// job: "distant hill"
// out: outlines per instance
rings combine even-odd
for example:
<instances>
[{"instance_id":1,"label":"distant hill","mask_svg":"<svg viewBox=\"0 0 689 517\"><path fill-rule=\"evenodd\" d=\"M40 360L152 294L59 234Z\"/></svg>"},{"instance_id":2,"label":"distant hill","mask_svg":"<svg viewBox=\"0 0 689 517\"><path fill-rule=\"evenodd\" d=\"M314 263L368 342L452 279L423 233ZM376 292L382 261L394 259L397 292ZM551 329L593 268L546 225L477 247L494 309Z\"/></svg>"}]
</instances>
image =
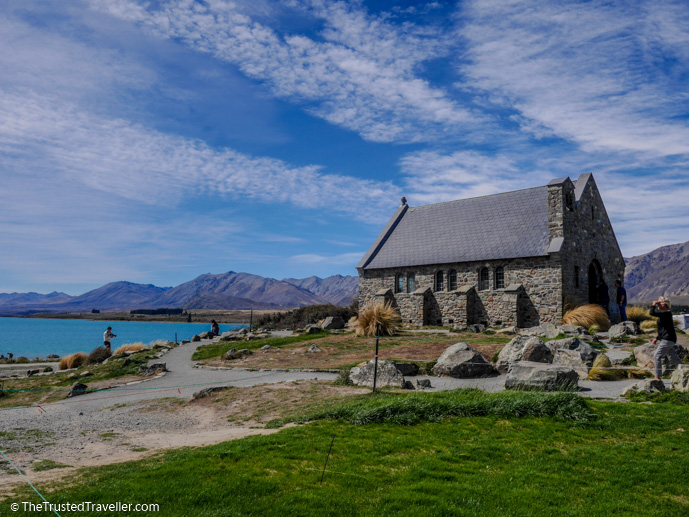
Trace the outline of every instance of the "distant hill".
<instances>
[{"instance_id":1,"label":"distant hill","mask_svg":"<svg viewBox=\"0 0 689 517\"><path fill-rule=\"evenodd\" d=\"M625 285L631 302L649 302L660 296L668 296L673 303L680 304L689 304L689 242L660 247L646 254L626 259Z\"/></svg>"},{"instance_id":2,"label":"distant hill","mask_svg":"<svg viewBox=\"0 0 689 517\"><path fill-rule=\"evenodd\" d=\"M356 294L358 283L357 277L337 275L323 279L317 278L278 280L245 273L230 272L220 274L205 274L175 287L158 287L151 284L139 284L123 281L110 283L78 296L55 292L47 295L36 293L0 293L0 315L8 316L41 312L88 312L94 309L102 311L125 311L135 309L171 308L234 310L256 309L273 310L319 304L348 305Z\"/></svg>"}]
</instances>

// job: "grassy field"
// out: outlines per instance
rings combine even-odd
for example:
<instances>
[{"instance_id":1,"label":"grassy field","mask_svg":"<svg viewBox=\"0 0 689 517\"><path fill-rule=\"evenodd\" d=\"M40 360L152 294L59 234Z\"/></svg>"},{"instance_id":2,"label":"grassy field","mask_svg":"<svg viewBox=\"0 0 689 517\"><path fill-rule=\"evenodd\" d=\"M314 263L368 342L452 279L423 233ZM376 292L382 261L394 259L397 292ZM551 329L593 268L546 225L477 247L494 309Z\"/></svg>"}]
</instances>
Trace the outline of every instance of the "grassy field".
<instances>
[{"instance_id":1,"label":"grassy field","mask_svg":"<svg viewBox=\"0 0 689 517\"><path fill-rule=\"evenodd\" d=\"M52 503L91 501L100 502L158 503L161 511L154 515L181 516L276 515L657 515L677 516L689 514L689 489L685 483L689 465L689 437L684 427L689 418L689 405L670 401L656 404L586 402L571 394L496 394L476 400L472 391L443 396L475 410L462 417L447 414L437 422L421 421L414 425L379 423L357 425L340 420L323 420L282 430L276 434L227 442L215 446L172 451L138 462L82 470L67 483L52 485L38 483L38 487ZM415 404L404 407L405 394L370 395L337 407L330 418L391 404L406 413L415 413L421 399L432 401L434 397L414 393ZM9 502L40 501L27 485L0 506L0 515L12 515ZM332 451L322 485L320 479L331 442Z\"/></svg>"}]
</instances>

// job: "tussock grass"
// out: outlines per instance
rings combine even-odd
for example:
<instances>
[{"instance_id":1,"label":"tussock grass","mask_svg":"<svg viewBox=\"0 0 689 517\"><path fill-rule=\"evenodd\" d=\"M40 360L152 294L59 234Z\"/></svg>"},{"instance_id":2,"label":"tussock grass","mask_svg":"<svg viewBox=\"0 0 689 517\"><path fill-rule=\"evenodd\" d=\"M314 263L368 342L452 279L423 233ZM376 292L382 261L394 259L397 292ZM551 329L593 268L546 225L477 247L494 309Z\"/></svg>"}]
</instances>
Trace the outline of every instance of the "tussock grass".
<instances>
[{"instance_id":1,"label":"tussock grass","mask_svg":"<svg viewBox=\"0 0 689 517\"><path fill-rule=\"evenodd\" d=\"M652 320L650 313L649 308L641 306L635 305L631 305L626 308L626 312L628 320L634 321L641 326L643 322L647 321Z\"/></svg>"},{"instance_id":2,"label":"tussock grass","mask_svg":"<svg viewBox=\"0 0 689 517\"><path fill-rule=\"evenodd\" d=\"M59 369L62 370L77 368L85 364L88 360L88 355L83 352L78 352L73 354L68 355L61 358L59 364Z\"/></svg>"},{"instance_id":3,"label":"tussock grass","mask_svg":"<svg viewBox=\"0 0 689 517\"><path fill-rule=\"evenodd\" d=\"M89 355L88 359L87 364L99 364L112 355L108 349L104 347L98 347L92 351Z\"/></svg>"},{"instance_id":4,"label":"tussock grass","mask_svg":"<svg viewBox=\"0 0 689 517\"><path fill-rule=\"evenodd\" d=\"M387 301L382 303L368 305L359 311L357 319L355 323L355 331L357 335L364 336L375 336L379 331L379 335L392 335L401 327L401 317L398 311L392 307L391 302Z\"/></svg>"},{"instance_id":5,"label":"tussock grass","mask_svg":"<svg viewBox=\"0 0 689 517\"><path fill-rule=\"evenodd\" d=\"M144 349L147 347L143 343L139 342L137 343L125 344L116 349L113 355L116 355L131 351L139 351Z\"/></svg>"},{"instance_id":6,"label":"tussock grass","mask_svg":"<svg viewBox=\"0 0 689 517\"><path fill-rule=\"evenodd\" d=\"M424 422L439 422L450 417L465 417L494 416L503 418L531 416L540 417L552 417L563 420L587 423L593 420L594 416L585 399L573 393L510 392L489 393L476 389L460 389L445 392L427 393L366 395L356 402L344 404L305 416L303 421L320 420L342 420L358 425L378 423L385 423L408 426Z\"/></svg>"},{"instance_id":7,"label":"tussock grass","mask_svg":"<svg viewBox=\"0 0 689 517\"><path fill-rule=\"evenodd\" d=\"M566 324L582 326L588 329L595 325L596 325L603 331L607 331L611 325L608 317L605 311L601 306L593 304L583 305L566 312L563 317L563 323Z\"/></svg>"},{"instance_id":8,"label":"tussock grass","mask_svg":"<svg viewBox=\"0 0 689 517\"><path fill-rule=\"evenodd\" d=\"M628 377L625 369L614 369L610 360L605 354L600 354L595 358L592 369L589 372L588 379L596 381L611 381L618 380Z\"/></svg>"},{"instance_id":9,"label":"tussock grass","mask_svg":"<svg viewBox=\"0 0 689 517\"><path fill-rule=\"evenodd\" d=\"M640 323L640 328L644 330L653 330L657 329L657 322L654 320L645 320Z\"/></svg>"}]
</instances>

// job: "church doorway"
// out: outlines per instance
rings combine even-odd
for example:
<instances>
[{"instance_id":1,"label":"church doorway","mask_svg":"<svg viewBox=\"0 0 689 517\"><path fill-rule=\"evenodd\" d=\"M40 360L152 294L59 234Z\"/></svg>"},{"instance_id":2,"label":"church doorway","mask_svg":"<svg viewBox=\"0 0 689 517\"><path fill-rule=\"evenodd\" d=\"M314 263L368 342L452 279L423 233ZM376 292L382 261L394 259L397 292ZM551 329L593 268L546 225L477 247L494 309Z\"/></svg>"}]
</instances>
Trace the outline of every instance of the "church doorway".
<instances>
[{"instance_id":1,"label":"church doorway","mask_svg":"<svg viewBox=\"0 0 689 517\"><path fill-rule=\"evenodd\" d=\"M598 284L602 278L602 269L600 263L594 259L590 264L588 268L588 291L589 303L594 304L598 303L598 290L597 288Z\"/></svg>"}]
</instances>

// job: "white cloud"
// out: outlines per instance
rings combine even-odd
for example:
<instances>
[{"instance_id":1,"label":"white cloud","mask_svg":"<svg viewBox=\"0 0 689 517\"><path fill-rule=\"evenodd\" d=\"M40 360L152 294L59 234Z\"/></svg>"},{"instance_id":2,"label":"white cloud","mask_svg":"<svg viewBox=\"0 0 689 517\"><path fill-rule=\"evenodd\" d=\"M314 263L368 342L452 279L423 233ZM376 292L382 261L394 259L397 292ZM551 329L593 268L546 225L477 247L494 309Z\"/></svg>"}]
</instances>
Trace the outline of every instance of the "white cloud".
<instances>
[{"instance_id":1,"label":"white cloud","mask_svg":"<svg viewBox=\"0 0 689 517\"><path fill-rule=\"evenodd\" d=\"M689 129L686 122L686 75L689 70L689 54L686 43L689 39L689 6L684 2L563 2L494 0L490 2L476 1L462 4L461 16L464 23L458 29L458 34L468 42L467 59L460 67L467 80L462 84L490 92L494 100L500 98L507 107L518 110L523 127L541 137L550 133L578 144L587 151L609 150L658 156L689 153Z\"/></svg>"},{"instance_id":2,"label":"white cloud","mask_svg":"<svg viewBox=\"0 0 689 517\"><path fill-rule=\"evenodd\" d=\"M91 0L92 6L120 18L142 24L164 37L177 39L196 50L210 53L222 60L235 64L248 76L266 82L276 96L303 104L309 112L332 123L355 131L368 140L380 142L433 140L444 134L475 124L480 116L451 100L443 90L433 87L418 75L419 66L423 61L447 55L449 51L448 40L437 32L430 34L428 28L414 30L412 25L398 26L364 12L356 3L309 1L300 13L324 23L318 39L298 34L281 34L251 18L242 3L216 1L200 4L177 0L157 9L128 0Z\"/></svg>"},{"instance_id":3,"label":"white cloud","mask_svg":"<svg viewBox=\"0 0 689 517\"><path fill-rule=\"evenodd\" d=\"M350 266L354 267L361 259L366 251L362 251L360 252L353 252L335 255L307 254L301 254L290 257L290 262L297 264L311 265Z\"/></svg>"}]
</instances>

